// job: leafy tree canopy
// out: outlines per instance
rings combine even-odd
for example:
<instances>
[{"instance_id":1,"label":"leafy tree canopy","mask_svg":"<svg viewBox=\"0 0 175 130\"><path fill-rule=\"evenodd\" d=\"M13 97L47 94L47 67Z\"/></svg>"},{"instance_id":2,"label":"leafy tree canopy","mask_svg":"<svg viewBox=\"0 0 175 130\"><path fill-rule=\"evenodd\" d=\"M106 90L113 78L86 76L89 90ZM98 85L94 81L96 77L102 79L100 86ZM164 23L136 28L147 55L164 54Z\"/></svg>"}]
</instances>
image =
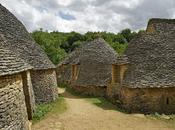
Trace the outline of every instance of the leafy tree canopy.
<instances>
[{"instance_id":1,"label":"leafy tree canopy","mask_svg":"<svg viewBox=\"0 0 175 130\"><path fill-rule=\"evenodd\" d=\"M121 33L116 34L108 32L88 32L84 34L82 34L75 32L66 33L62 32L52 31L54 32L43 31L43 29L41 29L31 33L32 36L35 40L43 49L46 53L50 59L54 64L58 64L67 54L73 51L76 47L80 46L82 42L86 41L90 41L95 39L99 37L103 38L106 42L114 48L119 54L123 54L128 44L137 34L136 32L133 32L129 29L125 29L120 32ZM142 30L139 33L145 32Z\"/></svg>"}]
</instances>

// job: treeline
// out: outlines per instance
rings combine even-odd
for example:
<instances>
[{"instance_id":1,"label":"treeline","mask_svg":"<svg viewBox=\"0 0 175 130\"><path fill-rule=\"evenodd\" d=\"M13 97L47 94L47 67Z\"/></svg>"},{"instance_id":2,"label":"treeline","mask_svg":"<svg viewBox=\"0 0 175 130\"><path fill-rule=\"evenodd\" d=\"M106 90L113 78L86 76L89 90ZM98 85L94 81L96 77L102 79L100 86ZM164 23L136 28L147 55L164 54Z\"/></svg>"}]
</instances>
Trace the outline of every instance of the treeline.
<instances>
[{"instance_id":1,"label":"treeline","mask_svg":"<svg viewBox=\"0 0 175 130\"><path fill-rule=\"evenodd\" d=\"M37 31L33 31L32 36L38 44L40 44L50 59L54 64L58 64L67 54L73 51L76 47L80 46L83 41L90 41L99 37L101 37L110 45L120 54L122 54L125 50L128 44L137 34L136 32L133 32L129 29L125 29L121 31L121 32L117 34L106 32L88 32L84 34L82 34L75 32L66 33L60 32L50 32L44 31L41 29Z\"/></svg>"}]
</instances>

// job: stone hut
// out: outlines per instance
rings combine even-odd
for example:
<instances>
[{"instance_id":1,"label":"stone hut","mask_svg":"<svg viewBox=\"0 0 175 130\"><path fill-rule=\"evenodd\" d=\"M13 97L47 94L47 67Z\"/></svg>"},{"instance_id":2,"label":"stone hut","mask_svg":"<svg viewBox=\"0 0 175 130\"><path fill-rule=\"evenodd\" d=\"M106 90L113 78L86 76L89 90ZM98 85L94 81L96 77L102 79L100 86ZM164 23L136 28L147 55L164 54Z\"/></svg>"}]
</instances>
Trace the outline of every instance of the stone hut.
<instances>
[{"instance_id":1,"label":"stone hut","mask_svg":"<svg viewBox=\"0 0 175 130\"><path fill-rule=\"evenodd\" d=\"M3 46L14 52L17 56L18 57L22 59L33 67L33 70L30 71L32 83L33 86L36 103L47 102L49 102L55 99L57 95L57 93L56 89L57 85L55 67L41 48L32 38L23 25L17 18L4 7L0 4L0 37L7 42L0 43L0 46Z\"/></svg>"},{"instance_id":2,"label":"stone hut","mask_svg":"<svg viewBox=\"0 0 175 130\"><path fill-rule=\"evenodd\" d=\"M28 81L26 80L30 81L29 71L32 67L19 58L15 55L9 50L1 46L0 47L0 119L1 117L0 125L0 129L3 130L28 130L29 128L28 119L31 119L31 110L33 105L32 87Z\"/></svg>"},{"instance_id":3,"label":"stone hut","mask_svg":"<svg viewBox=\"0 0 175 130\"><path fill-rule=\"evenodd\" d=\"M109 87L113 86L113 96L111 93L107 96L112 97L114 103L119 105L126 110L130 112L153 113L155 112L168 114L175 113L175 71L175 66L174 68L175 60L175 31L169 31L165 30L169 27L169 19L167 24L164 24L165 20L161 24L162 20L157 22L159 23L154 23L154 25L162 24L165 27L164 30L162 28L157 30L162 30L161 32L157 31L155 32L151 32L147 29L148 32L139 35L130 42L128 47L126 51L126 54L128 58L129 64L125 64L125 72L122 76L122 80L117 80L119 74L115 76L117 84L107 86ZM149 29L150 24L149 22L148 27Z\"/></svg>"},{"instance_id":4,"label":"stone hut","mask_svg":"<svg viewBox=\"0 0 175 130\"><path fill-rule=\"evenodd\" d=\"M106 89L108 82L111 78L111 65L117 63L118 61L118 55L112 47L108 44L101 38L99 38L93 41L83 43L82 46L73 52L62 62L63 66L66 64L69 66L69 71L70 77L69 77L71 84L71 86L75 91L84 95L105 96L106 94Z\"/></svg>"},{"instance_id":5,"label":"stone hut","mask_svg":"<svg viewBox=\"0 0 175 130\"><path fill-rule=\"evenodd\" d=\"M68 83L68 85L71 81L71 66L73 63L74 65L76 61L77 63L76 59L77 61L80 54L81 48L81 46L77 48L66 57L61 63L57 65L56 74L57 72L57 82L60 83Z\"/></svg>"},{"instance_id":6,"label":"stone hut","mask_svg":"<svg viewBox=\"0 0 175 130\"><path fill-rule=\"evenodd\" d=\"M71 75L71 65L67 64L63 64L61 61L61 63L57 65L56 74L57 72L57 80L58 84L65 83L69 83Z\"/></svg>"}]
</instances>

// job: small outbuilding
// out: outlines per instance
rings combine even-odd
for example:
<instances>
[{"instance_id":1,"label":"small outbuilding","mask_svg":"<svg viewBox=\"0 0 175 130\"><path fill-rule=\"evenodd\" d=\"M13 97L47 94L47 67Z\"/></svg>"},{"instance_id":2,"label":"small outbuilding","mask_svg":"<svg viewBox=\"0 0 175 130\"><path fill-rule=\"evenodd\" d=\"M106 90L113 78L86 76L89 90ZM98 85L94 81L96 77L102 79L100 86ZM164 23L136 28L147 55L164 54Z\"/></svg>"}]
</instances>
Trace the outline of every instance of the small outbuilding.
<instances>
[{"instance_id":1,"label":"small outbuilding","mask_svg":"<svg viewBox=\"0 0 175 130\"><path fill-rule=\"evenodd\" d=\"M115 50L101 38L99 38L92 41L82 43L81 47L80 47L70 54L59 66L65 67L65 65L68 69L67 70L63 70L68 72L69 76L67 76L66 80L70 81L71 86L75 91L84 95L105 96L106 94L106 89L107 85L111 78L111 65L117 63L118 61L118 57L119 57ZM62 78L61 75L60 78Z\"/></svg>"},{"instance_id":2,"label":"small outbuilding","mask_svg":"<svg viewBox=\"0 0 175 130\"><path fill-rule=\"evenodd\" d=\"M80 55L81 50L81 46L77 48L66 57L62 62L57 65L56 74L57 72L57 82L60 83L68 83L68 85L71 81L71 75L72 71L71 66L74 64L79 64L78 58Z\"/></svg>"},{"instance_id":3,"label":"small outbuilding","mask_svg":"<svg viewBox=\"0 0 175 130\"><path fill-rule=\"evenodd\" d=\"M129 64L125 64L124 72L120 78L119 74L120 75L118 70L117 74L113 73L114 77L116 80L115 84L111 83L107 88L113 87L112 92L109 92L108 97L110 97L114 103L119 105L126 110L130 112L152 113L156 112L170 114L175 113L175 66L174 68L175 60L175 20L169 20L161 19L159 22L159 19L153 19L149 21L147 32L139 35L130 42L127 49L125 54L127 55ZM171 31L168 29L171 25ZM150 27L153 31L150 31Z\"/></svg>"},{"instance_id":4,"label":"small outbuilding","mask_svg":"<svg viewBox=\"0 0 175 130\"><path fill-rule=\"evenodd\" d=\"M1 46L5 47L14 52L16 56L22 59L27 63L33 67L34 68L30 71L32 84L33 86L36 103L49 102L55 100L55 99L57 95L57 85L55 67L53 64L49 59L45 53L41 48L33 39L21 22L11 13L4 7L0 4L0 36L5 42L0 43L0 47Z\"/></svg>"},{"instance_id":5,"label":"small outbuilding","mask_svg":"<svg viewBox=\"0 0 175 130\"><path fill-rule=\"evenodd\" d=\"M29 124L28 119L29 121L32 117L32 113L34 109L34 98L32 90L32 87L30 79L30 72L29 72L32 68L30 65L26 64L23 60L19 58L13 53L9 50L1 46L0 47L0 119L1 117L0 125L0 129L3 130L29 130ZM1 40L0 40L1 43L3 41Z\"/></svg>"}]
</instances>

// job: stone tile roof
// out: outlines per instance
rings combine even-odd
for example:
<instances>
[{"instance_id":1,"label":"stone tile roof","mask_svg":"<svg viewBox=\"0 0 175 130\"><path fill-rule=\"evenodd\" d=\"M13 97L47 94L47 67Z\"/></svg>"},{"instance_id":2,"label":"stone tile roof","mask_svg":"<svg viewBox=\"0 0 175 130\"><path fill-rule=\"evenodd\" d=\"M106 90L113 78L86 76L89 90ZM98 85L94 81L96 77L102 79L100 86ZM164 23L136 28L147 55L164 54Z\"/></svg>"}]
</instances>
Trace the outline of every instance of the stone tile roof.
<instances>
[{"instance_id":1,"label":"stone tile roof","mask_svg":"<svg viewBox=\"0 0 175 130\"><path fill-rule=\"evenodd\" d=\"M164 33L171 32L175 31L175 19L163 19L157 18L153 18L149 20L147 28L147 32Z\"/></svg>"},{"instance_id":2,"label":"stone tile roof","mask_svg":"<svg viewBox=\"0 0 175 130\"><path fill-rule=\"evenodd\" d=\"M138 36L130 42L128 47L126 51L126 54L129 60L130 64L130 66L125 75L123 83L124 86L134 88L159 88L171 87L175 87L175 32L170 32L172 33L153 34L149 34L145 33Z\"/></svg>"},{"instance_id":3,"label":"stone tile roof","mask_svg":"<svg viewBox=\"0 0 175 130\"><path fill-rule=\"evenodd\" d=\"M110 45L106 43L106 41L101 38L99 38L92 41L88 42L81 43L83 44L82 45L74 51L67 56L63 61L62 64L68 64L85 63L91 63L108 64L116 64L127 63L127 57L125 56L119 56L116 52Z\"/></svg>"},{"instance_id":4,"label":"stone tile roof","mask_svg":"<svg viewBox=\"0 0 175 130\"><path fill-rule=\"evenodd\" d=\"M45 53L37 43L35 43L35 42L27 31L26 29L20 21L11 13L4 7L0 4L0 37L7 42L2 42L1 41L0 46L3 46L13 51L18 57L22 59L29 64L35 68L33 69L44 69L55 68L55 67L49 59Z\"/></svg>"},{"instance_id":5,"label":"stone tile roof","mask_svg":"<svg viewBox=\"0 0 175 130\"><path fill-rule=\"evenodd\" d=\"M77 48L66 57L59 65L62 64L75 64L75 63L79 64L80 60L79 62L79 57L81 53L82 46L81 46Z\"/></svg>"},{"instance_id":6,"label":"stone tile roof","mask_svg":"<svg viewBox=\"0 0 175 130\"><path fill-rule=\"evenodd\" d=\"M118 55L114 49L101 38L98 38L93 41L84 43L84 46L83 44L81 54L79 58L80 58L80 62L92 64L90 63L109 64L117 63L117 61Z\"/></svg>"},{"instance_id":7,"label":"stone tile roof","mask_svg":"<svg viewBox=\"0 0 175 130\"><path fill-rule=\"evenodd\" d=\"M1 46L0 47L0 76L9 75L17 73L31 69L32 69L32 67L23 61L23 60L19 58L13 53L9 50ZM1 39L0 42L3 42Z\"/></svg>"},{"instance_id":8,"label":"stone tile roof","mask_svg":"<svg viewBox=\"0 0 175 130\"><path fill-rule=\"evenodd\" d=\"M84 42L81 47L77 49L68 56L62 63L65 64L79 64L79 72L77 80L72 84L79 86L106 86L108 81L111 79L111 72L112 64L123 64L128 63L127 61L127 57L123 56L119 56L114 49L101 38L99 38L89 42Z\"/></svg>"}]
</instances>

